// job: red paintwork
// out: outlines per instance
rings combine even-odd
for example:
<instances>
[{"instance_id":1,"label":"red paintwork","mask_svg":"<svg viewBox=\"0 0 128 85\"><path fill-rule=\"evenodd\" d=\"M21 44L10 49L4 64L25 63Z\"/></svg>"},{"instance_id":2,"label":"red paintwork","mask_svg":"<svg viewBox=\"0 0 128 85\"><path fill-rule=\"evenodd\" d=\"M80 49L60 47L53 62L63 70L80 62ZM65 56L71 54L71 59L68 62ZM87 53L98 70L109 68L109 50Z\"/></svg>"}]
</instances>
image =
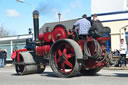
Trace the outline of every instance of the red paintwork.
<instances>
[{"instance_id":1,"label":"red paintwork","mask_svg":"<svg viewBox=\"0 0 128 85\"><path fill-rule=\"evenodd\" d=\"M102 67L106 64L104 62L100 62L93 60L90 59L86 61L85 64L87 67L87 68L92 69L94 69L98 67Z\"/></svg>"},{"instance_id":2,"label":"red paintwork","mask_svg":"<svg viewBox=\"0 0 128 85\"><path fill-rule=\"evenodd\" d=\"M82 50L83 52L84 50L84 46L85 40L78 40L77 42L80 46ZM92 41L92 37L88 37L88 42L91 42Z\"/></svg>"},{"instance_id":3,"label":"red paintwork","mask_svg":"<svg viewBox=\"0 0 128 85\"><path fill-rule=\"evenodd\" d=\"M21 49L16 51L17 55L17 62L21 61L20 60L20 56L19 54L20 52L29 51L27 49Z\"/></svg>"},{"instance_id":4,"label":"red paintwork","mask_svg":"<svg viewBox=\"0 0 128 85\"><path fill-rule=\"evenodd\" d=\"M47 32L43 34L44 38L43 37L44 41L45 42L51 42L52 40L52 33L51 32Z\"/></svg>"},{"instance_id":5,"label":"red paintwork","mask_svg":"<svg viewBox=\"0 0 128 85\"><path fill-rule=\"evenodd\" d=\"M61 25L59 25L55 27L52 32L52 38L53 42L54 42L59 39L66 39L67 37L67 32L63 26Z\"/></svg>"},{"instance_id":6,"label":"red paintwork","mask_svg":"<svg viewBox=\"0 0 128 85\"><path fill-rule=\"evenodd\" d=\"M38 37L40 41L42 41L44 37L44 34L42 33L38 35L40 36Z\"/></svg>"},{"instance_id":7,"label":"red paintwork","mask_svg":"<svg viewBox=\"0 0 128 85\"><path fill-rule=\"evenodd\" d=\"M88 42L91 42L92 41L92 37L88 37Z\"/></svg>"},{"instance_id":8,"label":"red paintwork","mask_svg":"<svg viewBox=\"0 0 128 85\"><path fill-rule=\"evenodd\" d=\"M110 37L100 37L96 39L100 44L106 44L107 41L110 40Z\"/></svg>"},{"instance_id":9,"label":"red paintwork","mask_svg":"<svg viewBox=\"0 0 128 85\"><path fill-rule=\"evenodd\" d=\"M96 39L99 43L101 45L102 53L101 55L105 57L106 55L106 42L111 39L108 37L101 37ZM87 68L94 69L98 67L102 67L107 63L105 62L100 62L93 60L87 60L86 63L86 65L89 67ZM90 45L88 46L92 48L93 46L94 45ZM102 47L102 45L103 45L103 46ZM92 52L92 51L91 50L91 52Z\"/></svg>"},{"instance_id":10,"label":"red paintwork","mask_svg":"<svg viewBox=\"0 0 128 85\"><path fill-rule=\"evenodd\" d=\"M13 53L12 51L11 58L11 59L15 59L16 55L16 51L14 51Z\"/></svg>"},{"instance_id":11,"label":"red paintwork","mask_svg":"<svg viewBox=\"0 0 128 85\"><path fill-rule=\"evenodd\" d=\"M104 66L106 62L99 62L95 60L94 60L89 59L85 61L85 64L88 68L93 69L99 67L103 67ZM95 54L95 50L94 52L95 46L93 42L92 37L88 37L88 47L90 51L92 56ZM96 39L99 43L100 45L105 44L106 44L106 42L111 38L107 37L101 37ZM83 52L84 50L84 46L85 40L81 40L77 41L80 46ZM103 46L101 47L102 51L102 55L105 56L106 54L106 46Z\"/></svg>"},{"instance_id":12,"label":"red paintwork","mask_svg":"<svg viewBox=\"0 0 128 85\"><path fill-rule=\"evenodd\" d=\"M73 49L69 44L63 43L59 45L57 51L55 53L55 63L58 69L61 69L59 70L63 73L68 73L72 72L74 66L73 62L70 61L70 58L73 58L75 54L74 53ZM65 61L61 61L61 58L64 54L65 58ZM64 48L62 50L62 47L66 47ZM68 65L68 71L67 69L66 65L67 67ZM69 54L69 52L70 52L70 53Z\"/></svg>"},{"instance_id":13,"label":"red paintwork","mask_svg":"<svg viewBox=\"0 0 128 85\"><path fill-rule=\"evenodd\" d=\"M84 50L84 44L85 40L79 40L78 43L80 46L82 50L83 52Z\"/></svg>"},{"instance_id":14,"label":"red paintwork","mask_svg":"<svg viewBox=\"0 0 128 85\"><path fill-rule=\"evenodd\" d=\"M92 57L96 52L95 51L95 45L93 41L89 41L88 43L88 47L90 51Z\"/></svg>"},{"instance_id":15,"label":"red paintwork","mask_svg":"<svg viewBox=\"0 0 128 85\"><path fill-rule=\"evenodd\" d=\"M49 54L50 50L50 45L45 45L41 46L36 46L36 50L35 48L36 51L36 55L41 56L45 56L43 55Z\"/></svg>"}]
</instances>

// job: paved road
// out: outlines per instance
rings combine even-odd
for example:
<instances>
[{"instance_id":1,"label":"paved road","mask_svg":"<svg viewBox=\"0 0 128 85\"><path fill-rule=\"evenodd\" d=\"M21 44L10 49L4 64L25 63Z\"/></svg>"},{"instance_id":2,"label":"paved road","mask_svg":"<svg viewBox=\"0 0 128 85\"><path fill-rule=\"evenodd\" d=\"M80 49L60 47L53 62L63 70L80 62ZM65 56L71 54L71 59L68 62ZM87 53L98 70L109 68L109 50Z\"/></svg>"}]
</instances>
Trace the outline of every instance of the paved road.
<instances>
[{"instance_id":1,"label":"paved road","mask_svg":"<svg viewBox=\"0 0 128 85\"><path fill-rule=\"evenodd\" d=\"M128 70L101 70L97 75L93 76L83 76L79 74L78 76L71 78L57 78L48 66L48 69L47 67L44 73L40 74L34 74L22 76L16 75L15 72L14 67L6 67L4 68L0 68L0 85L128 85Z\"/></svg>"}]
</instances>

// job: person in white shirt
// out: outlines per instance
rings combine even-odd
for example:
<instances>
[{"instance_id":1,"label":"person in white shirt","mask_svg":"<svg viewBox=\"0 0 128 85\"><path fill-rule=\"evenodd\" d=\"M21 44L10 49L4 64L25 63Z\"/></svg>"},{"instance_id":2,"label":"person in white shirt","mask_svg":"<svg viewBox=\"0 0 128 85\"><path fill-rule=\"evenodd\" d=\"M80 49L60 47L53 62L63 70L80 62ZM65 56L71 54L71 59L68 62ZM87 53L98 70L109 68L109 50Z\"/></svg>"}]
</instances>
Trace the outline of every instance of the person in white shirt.
<instances>
[{"instance_id":1,"label":"person in white shirt","mask_svg":"<svg viewBox=\"0 0 128 85\"><path fill-rule=\"evenodd\" d=\"M91 24L89 20L87 20L87 15L85 14L81 17L83 18L78 20L74 23L73 28L74 31L77 26L79 27L78 31L78 35L81 36L82 36L86 37L88 34L89 29L91 28Z\"/></svg>"},{"instance_id":2,"label":"person in white shirt","mask_svg":"<svg viewBox=\"0 0 128 85\"><path fill-rule=\"evenodd\" d=\"M126 66L126 55L127 49L127 45L128 44L124 43L124 39L121 39L120 48L120 56L121 54L120 63L121 66L124 65Z\"/></svg>"}]
</instances>

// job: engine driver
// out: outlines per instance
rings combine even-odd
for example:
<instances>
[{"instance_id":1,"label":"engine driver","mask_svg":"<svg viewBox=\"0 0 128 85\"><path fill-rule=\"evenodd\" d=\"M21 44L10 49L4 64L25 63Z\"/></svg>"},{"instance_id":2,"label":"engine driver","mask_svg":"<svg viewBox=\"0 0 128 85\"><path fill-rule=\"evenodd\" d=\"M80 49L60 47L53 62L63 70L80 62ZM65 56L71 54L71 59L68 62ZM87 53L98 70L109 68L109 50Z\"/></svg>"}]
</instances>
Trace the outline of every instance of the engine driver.
<instances>
[{"instance_id":1,"label":"engine driver","mask_svg":"<svg viewBox=\"0 0 128 85\"><path fill-rule=\"evenodd\" d=\"M87 20L87 15L85 14L81 17L83 18L78 20L74 23L73 27L73 31L75 31L75 28L78 26L79 27L78 32L79 39L82 39L87 37L89 29L91 28L91 24L89 20Z\"/></svg>"}]
</instances>

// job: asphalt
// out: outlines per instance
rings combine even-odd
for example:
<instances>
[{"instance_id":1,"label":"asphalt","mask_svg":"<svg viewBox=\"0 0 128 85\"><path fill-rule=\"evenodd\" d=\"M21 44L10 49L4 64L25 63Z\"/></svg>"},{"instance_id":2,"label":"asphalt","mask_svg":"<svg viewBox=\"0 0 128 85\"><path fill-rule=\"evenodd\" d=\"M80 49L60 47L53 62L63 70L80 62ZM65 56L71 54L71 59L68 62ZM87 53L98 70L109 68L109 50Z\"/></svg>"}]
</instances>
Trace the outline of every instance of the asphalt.
<instances>
[{"instance_id":1,"label":"asphalt","mask_svg":"<svg viewBox=\"0 0 128 85\"><path fill-rule=\"evenodd\" d=\"M108 70L128 70L128 66L119 67L115 67L112 66L108 67L103 67L103 69ZM5 67L13 67L15 65L11 64L6 64ZM50 66L46 66L49 67L50 69Z\"/></svg>"},{"instance_id":2,"label":"asphalt","mask_svg":"<svg viewBox=\"0 0 128 85\"><path fill-rule=\"evenodd\" d=\"M0 85L128 85L128 70L110 70L104 69L104 68L95 75L91 76L84 76L80 74L76 75L75 77L67 78L59 78L55 76L55 72L54 74L49 66L46 67L46 68L44 72L44 73L39 74L35 74L23 75L24 76L18 75L16 74L15 69L13 65L9 65L7 64L4 68L0 68Z\"/></svg>"}]
</instances>

